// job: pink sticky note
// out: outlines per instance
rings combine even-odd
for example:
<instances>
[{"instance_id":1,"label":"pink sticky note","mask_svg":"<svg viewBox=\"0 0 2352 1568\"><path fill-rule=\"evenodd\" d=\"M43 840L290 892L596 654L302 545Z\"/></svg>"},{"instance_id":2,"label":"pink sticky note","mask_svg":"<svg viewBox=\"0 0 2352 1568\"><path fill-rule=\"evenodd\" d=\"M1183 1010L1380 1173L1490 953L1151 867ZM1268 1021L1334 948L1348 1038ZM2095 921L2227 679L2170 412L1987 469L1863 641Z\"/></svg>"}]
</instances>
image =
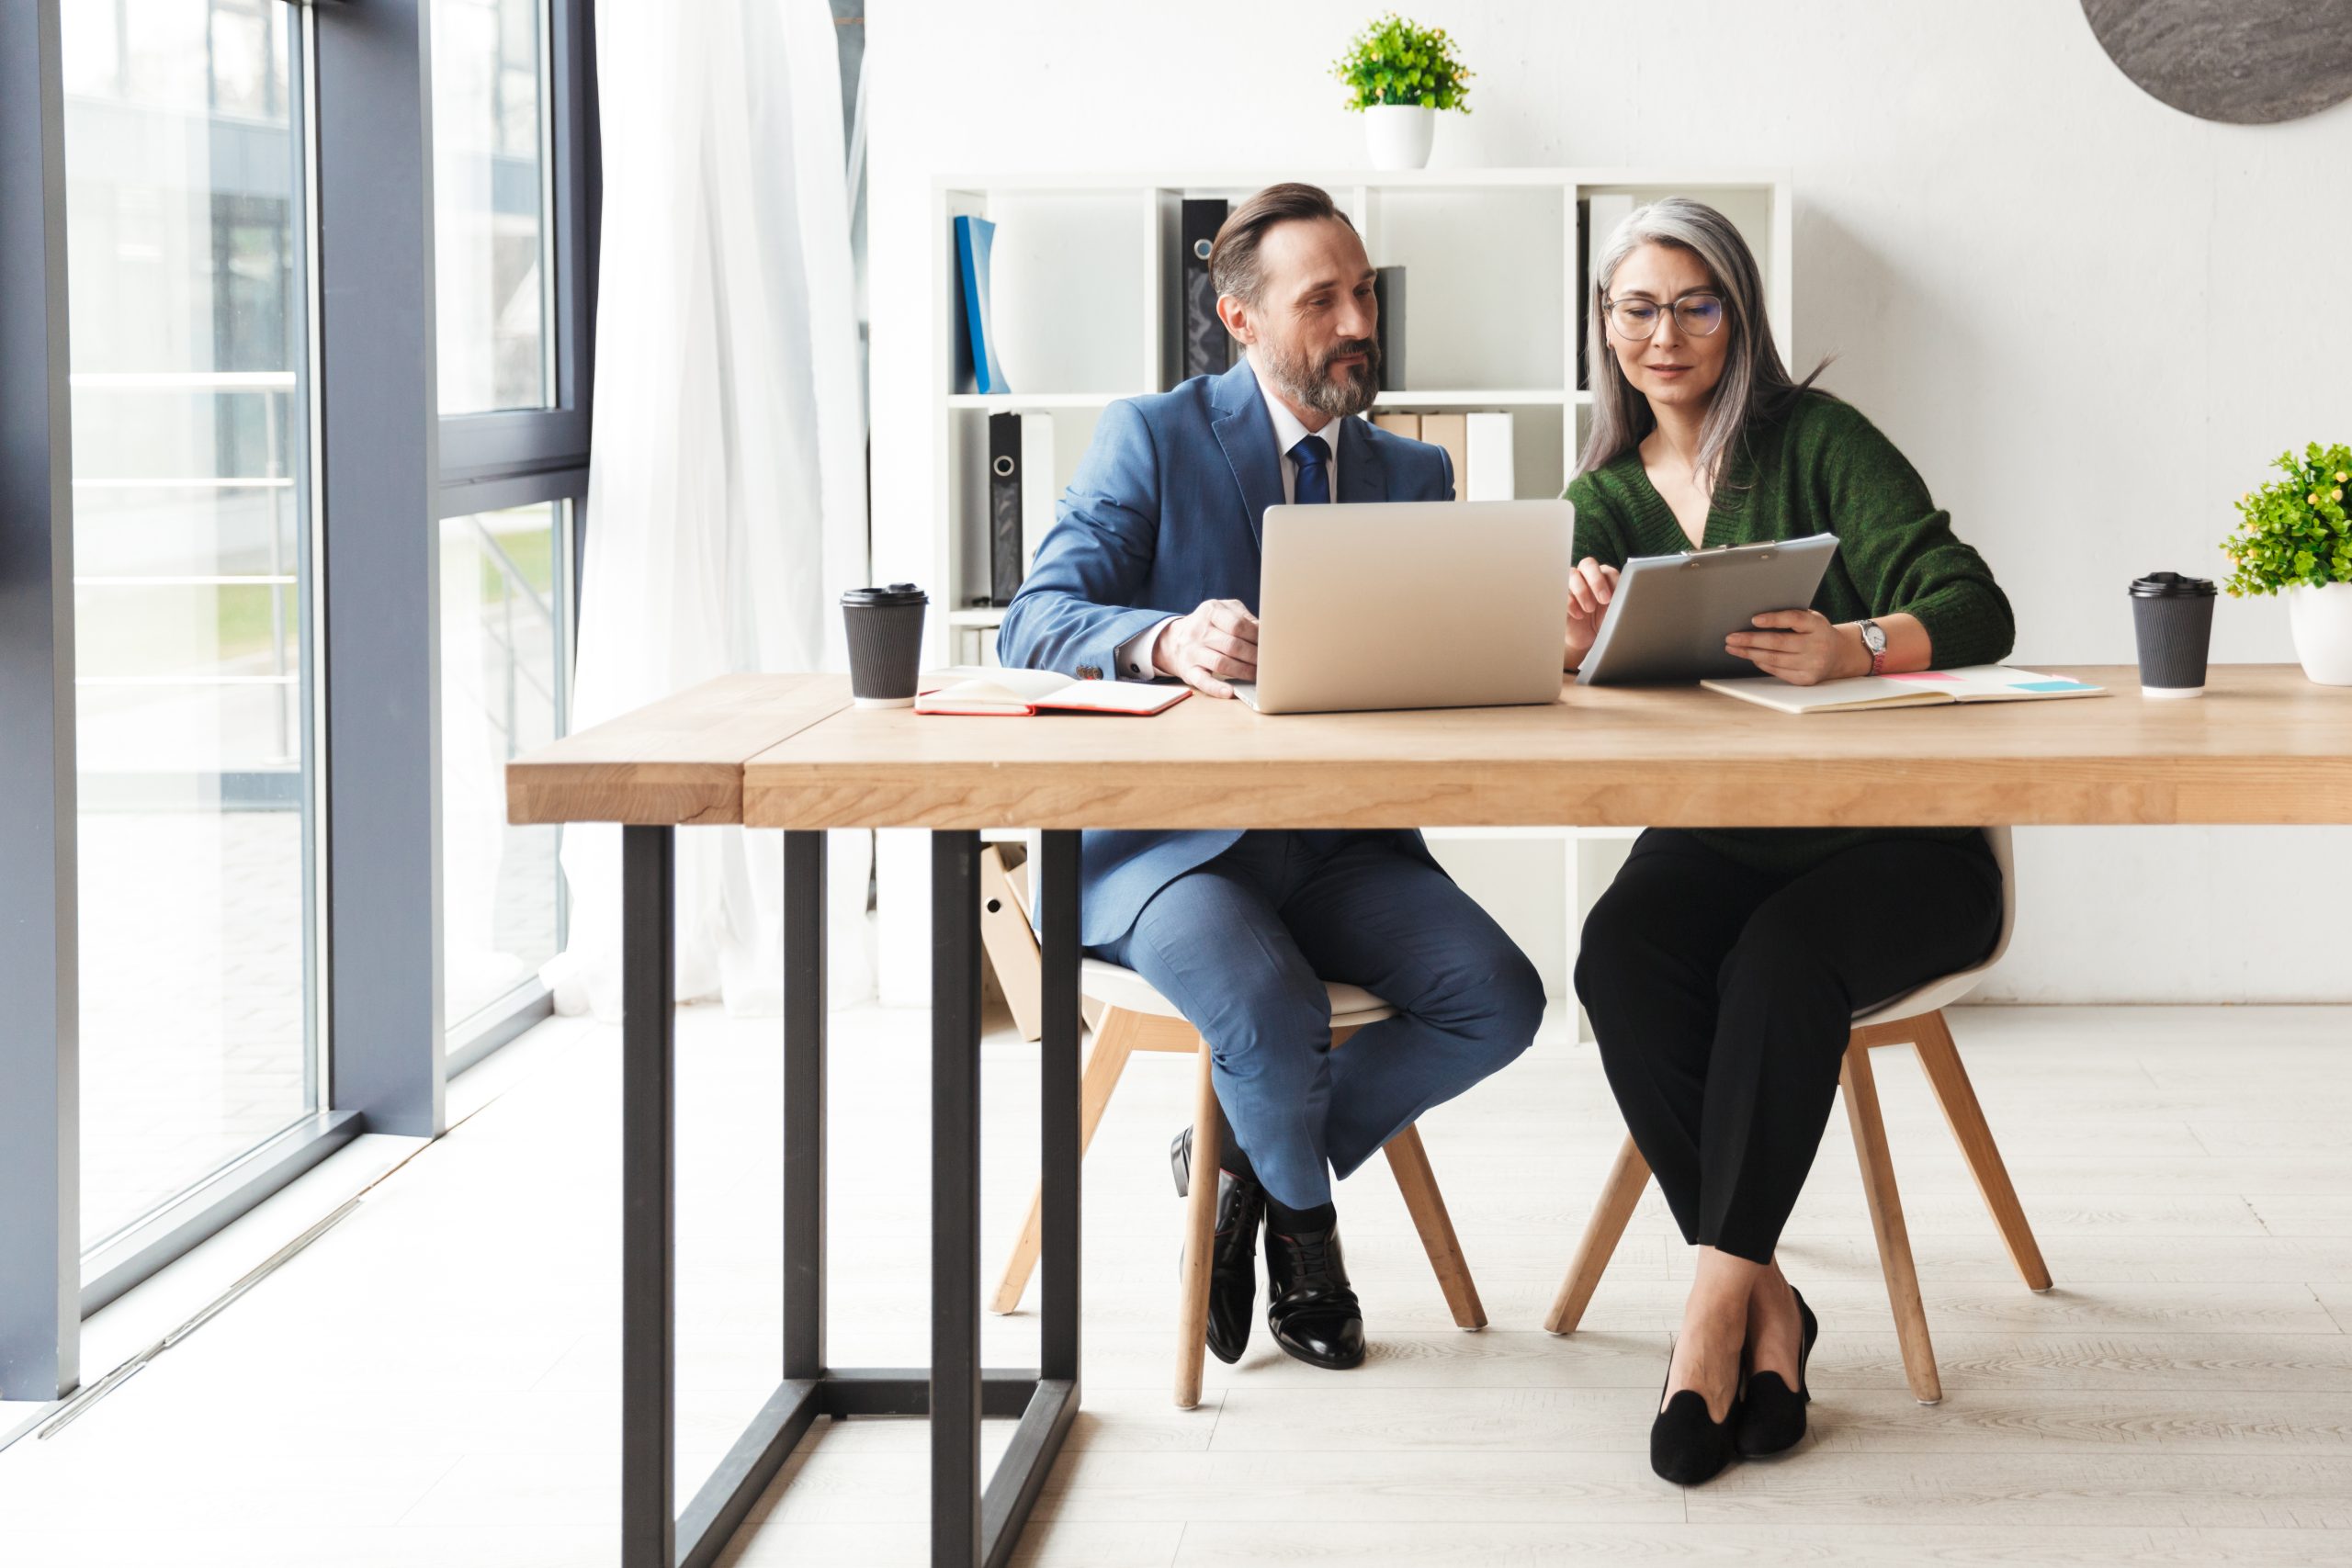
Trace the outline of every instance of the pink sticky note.
<instances>
[{"instance_id":1,"label":"pink sticky note","mask_svg":"<svg viewBox=\"0 0 2352 1568\"><path fill-rule=\"evenodd\" d=\"M1949 673L1939 671L1917 672L1891 674L1882 678L1897 681L1934 682L1956 682L1958 678Z\"/></svg>"}]
</instances>

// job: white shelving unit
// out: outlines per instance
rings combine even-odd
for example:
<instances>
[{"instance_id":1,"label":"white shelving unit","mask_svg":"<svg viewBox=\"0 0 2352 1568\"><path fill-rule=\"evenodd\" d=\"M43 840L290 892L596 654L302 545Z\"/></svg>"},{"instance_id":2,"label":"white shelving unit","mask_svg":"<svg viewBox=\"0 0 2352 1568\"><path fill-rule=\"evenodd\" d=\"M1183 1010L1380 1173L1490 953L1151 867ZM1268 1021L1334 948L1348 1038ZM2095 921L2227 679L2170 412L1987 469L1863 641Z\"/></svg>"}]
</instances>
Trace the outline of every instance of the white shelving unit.
<instances>
[{"instance_id":1,"label":"white shelving unit","mask_svg":"<svg viewBox=\"0 0 2352 1568\"><path fill-rule=\"evenodd\" d=\"M1783 353L1793 356L1792 189L1783 171L1562 167L1401 172L1161 170L1089 175L973 173L939 177L933 189L931 503L928 516L876 521L876 558L926 563L935 613L927 656L933 662L980 662L991 656L1000 607L973 605L987 581L987 416L1001 412L1047 414L1054 422L1055 473L1024 477L1060 494L1110 402L1171 387L1180 351L1181 203L1189 197L1238 200L1280 179L1321 184L1351 216L1374 265L1406 267L1405 364L1415 384L1383 391L1376 407L1393 411L1504 411L1514 415L1514 493L1529 499L1558 495L1578 446L1591 398L1577 388L1579 202L1594 196L1692 196L1722 209L1742 230L1763 269L1768 313ZM1535 956L1555 995L1566 996L1576 930L1623 857L1626 830L1430 830L1435 852ZM958 388L968 370L952 219L968 213L996 221L990 324L1012 392L984 396ZM890 906L891 859L884 857L884 908ZM885 998L916 995L885 977Z\"/></svg>"},{"instance_id":2,"label":"white shelving unit","mask_svg":"<svg viewBox=\"0 0 2352 1568\"><path fill-rule=\"evenodd\" d=\"M1329 189L1355 223L1375 265L1406 266L1406 364L1416 384L1383 391L1377 408L1402 411L1502 410L1515 415L1515 492L1529 497L1558 494L1577 447L1590 394L1576 389L1580 200L1598 195L1693 195L1719 206L1741 226L1764 269L1769 313L1783 347L1792 346L1792 202L1786 175L1771 171L1567 167L1386 173L1170 170L1094 175L971 174L939 177L933 190L933 505L923 548L897 558L927 560L940 624L933 658L967 663L986 653L999 612L972 604L986 581L986 417L1003 412L1047 414L1055 423L1056 474L1044 477L1056 491L1067 483L1102 410L1114 400L1168 389L1177 379L1181 201L1190 197L1239 198L1280 178L1306 178ZM951 220L968 213L996 221L991 328L1013 392L986 395L959 389L958 374L969 377Z\"/></svg>"}]
</instances>

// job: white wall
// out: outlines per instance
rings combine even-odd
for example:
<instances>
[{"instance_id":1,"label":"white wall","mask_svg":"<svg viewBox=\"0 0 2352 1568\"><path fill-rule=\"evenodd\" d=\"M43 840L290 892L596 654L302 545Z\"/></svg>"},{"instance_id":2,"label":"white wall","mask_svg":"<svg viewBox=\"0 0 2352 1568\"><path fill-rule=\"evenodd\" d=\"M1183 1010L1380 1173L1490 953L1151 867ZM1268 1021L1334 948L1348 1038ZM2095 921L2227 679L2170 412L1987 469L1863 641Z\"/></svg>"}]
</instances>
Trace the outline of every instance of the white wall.
<instances>
[{"instance_id":1,"label":"white wall","mask_svg":"<svg viewBox=\"0 0 2352 1568\"><path fill-rule=\"evenodd\" d=\"M1472 117L1442 117L1433 164L1786 165L1796 189L1796 357L1839 355L1826 381L1889 431L1996 570L2018 613L2018 662L2129 661L2132 644L2123 584L2155 567L2220 574L2230 504L2282 447L2352 434L2352 104L2282 127L2230 128L2192 119L2143 95L2102 54L2074 0L1720 0L1658 7L1569 0L1511 4L1417 0L1404 10L1451 30L1475 72ZM1076 0L901 0L870 16L876 573L928 571L928 558L891 559L891 523L929 510L927 193L940 171L1359 165L1362 131L1325 70L1374 0L1297 0L1244 8ZM2021 832L2023 924L1998 993L2033 1000L2352 1000L2343 889L2352 885L2352 831L2114 829ZM2290 659L2280 605L2223 600L2216 620L2217 659Z\"/></svg>"}]
</instances>

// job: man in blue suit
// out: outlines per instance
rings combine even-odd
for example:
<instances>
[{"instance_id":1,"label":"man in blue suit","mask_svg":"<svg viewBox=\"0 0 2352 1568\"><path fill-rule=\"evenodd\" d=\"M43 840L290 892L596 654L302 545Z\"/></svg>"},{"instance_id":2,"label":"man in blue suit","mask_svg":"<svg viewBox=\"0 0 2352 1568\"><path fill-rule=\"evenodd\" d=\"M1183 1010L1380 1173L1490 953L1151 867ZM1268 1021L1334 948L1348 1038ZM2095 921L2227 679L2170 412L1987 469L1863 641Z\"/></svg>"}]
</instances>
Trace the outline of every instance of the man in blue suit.
<instances>
[{"instance_id":1,"label":"man in blue suit","mask_svg":"<svg viewBox=\"0 0 2352 1568\"><path fill-rule=\"evenodd\" d=\"M1208 1040L1216 1092L1227 1119L1208 1343L1223 1361L1238 1359L1250 1333L1259 1225L1265 1221L1270 1329L1283 1350L1316 1366L1351 1368L1363 1359L1363 1318L1340 1249L1330 1179L1350 1174L1415 1119L1512 1061L1531 1042L1544 1006L1539 976L1498 926L1439 869L1415 831L1089 831L1081 841L1082 939L1091 953L1138 971ZM1361 418L1379 389L1373 269L1351 222L1317 187L1283 184L1251 197L1221 227L1209 261L1224 324L1247 353L1228 372L1110 406L998 635L1002 661L1088 678L1178 679L1212 699L1255 676L1261 517L1275 503L1450 500L1454 486L1442 449L1385 433ZM1325 979L1362 985L1399 1010L1331 1053ZM1180 1193L1192 1178L1188 1128L1172 1149Z\"/></svg>"}]
</instances>

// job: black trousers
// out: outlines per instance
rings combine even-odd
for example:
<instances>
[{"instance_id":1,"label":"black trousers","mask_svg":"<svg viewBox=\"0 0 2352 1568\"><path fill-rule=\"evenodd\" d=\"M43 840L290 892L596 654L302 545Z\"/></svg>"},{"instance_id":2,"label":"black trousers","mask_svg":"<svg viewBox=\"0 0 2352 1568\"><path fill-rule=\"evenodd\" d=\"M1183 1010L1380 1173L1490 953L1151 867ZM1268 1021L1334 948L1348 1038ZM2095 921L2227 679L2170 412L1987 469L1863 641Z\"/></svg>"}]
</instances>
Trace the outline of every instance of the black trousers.
<instances>
[{"instance_id":1,"label":"black trousers","mask_svg":"<svg viewBox=\"0 0 2352 1568\"><path fill-rule=\"evenodd\" d=\"M1836 1093L1851 1017L1931 979L1980 963L1999 935L2001 873L1981 836L1957 842L1893 836L1854 846L1795 874L1758 872L1684 830L1649 829L1585 924L1575 984L1592 1021L1605 1071L1628 1126L1687 1240L1767 1263L1814 1160Z\"/></svg>"}]
</instances>

